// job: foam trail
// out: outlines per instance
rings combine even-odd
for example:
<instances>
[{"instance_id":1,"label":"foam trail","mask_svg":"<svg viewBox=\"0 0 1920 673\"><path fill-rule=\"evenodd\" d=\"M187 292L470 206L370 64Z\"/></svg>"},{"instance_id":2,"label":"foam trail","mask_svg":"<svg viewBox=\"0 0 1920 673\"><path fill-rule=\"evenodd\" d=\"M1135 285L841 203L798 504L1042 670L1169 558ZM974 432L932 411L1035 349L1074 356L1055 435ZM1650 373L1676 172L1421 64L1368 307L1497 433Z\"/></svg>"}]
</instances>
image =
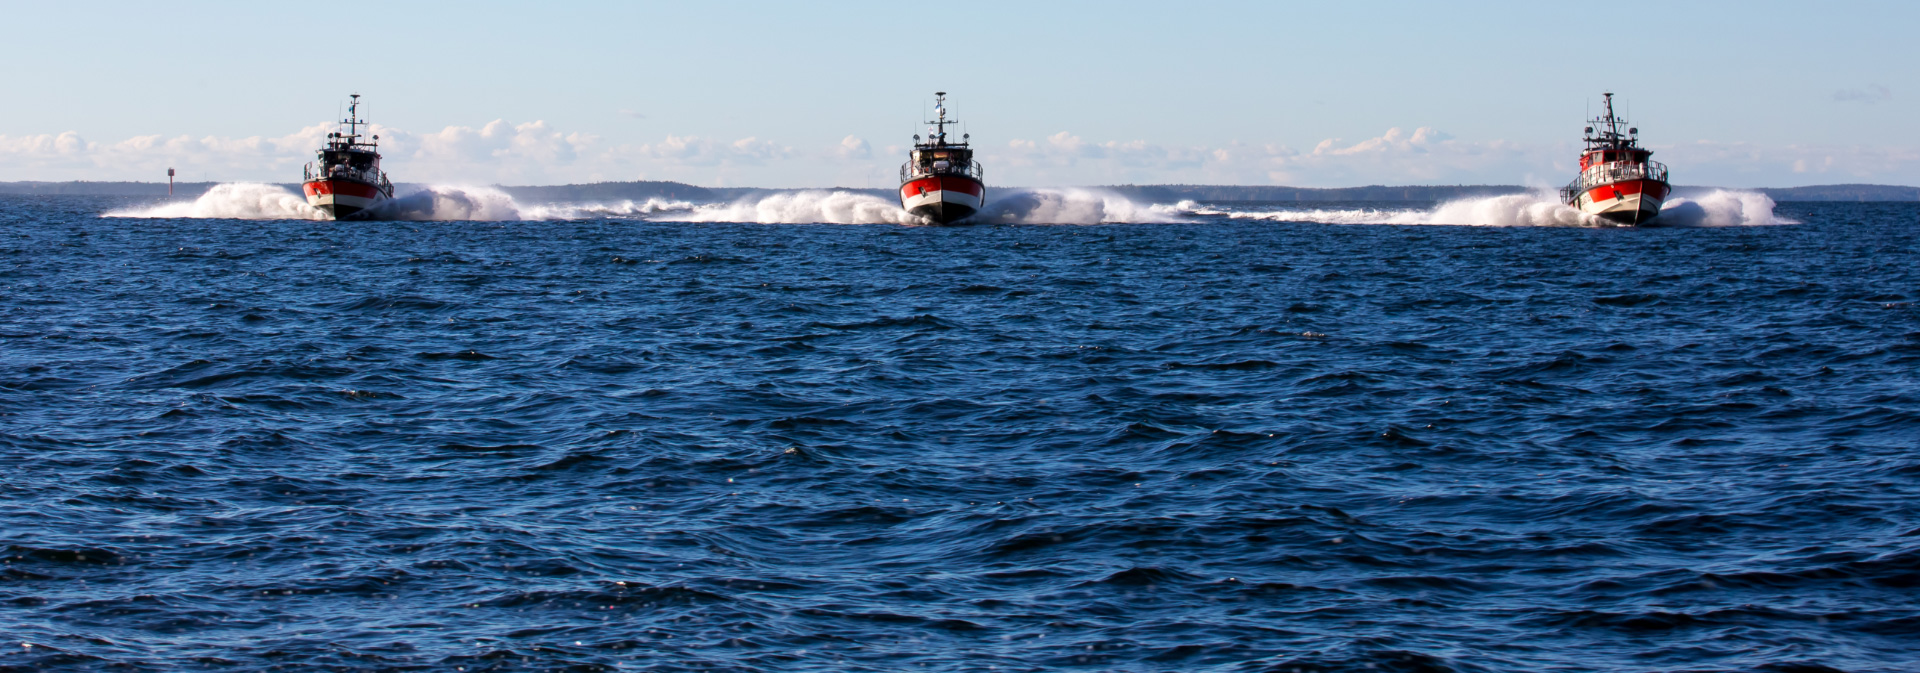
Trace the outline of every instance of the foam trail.
<instances>
[{"instance_id":1,"label":"foam trail","mask_svg":"<svg viewBox=\"0 0 1920 673\"><path fill-rule=\"evenodd\" d=\"M842 191L799 191L774 194L727 203L695 205L690 210L674 212L665 216L649 218L662 221L695 222L874 224L926 224L924 220L908 213L897 204L876 196Z\"/></svg>"},{"instance_id":2,"label":"foam trail","mask_svg":"<svg viewBox=\"0 0 1920 673\"><path fill-rule=\"evenodd\" d=\"M657 218L652 216L691 211L697 207L691 202L649 198L645 202L637 203L631 200L624 200L617 203L586 203L582 204L556 203L519 206L520 214L529 219L562 220L614 218L668 219L663 217Z\"/></svg>"},{"instance_id":3,"label":"foam trail","mask_svg":"<svg viewBox=\"0 0 1920 673\"><path fill-rule=\"evenodd\" d=\"M571 220L609 218L642 218L663 213L686 212L696 208L691 202L650 199L640 203L629 200L613 203L578 203L519 204L507 192L491 187L457 186L433 186L397 198L374 213L375 219L412 220L495 221Z\"/></svg>"},{"instance_id":4,"label":"foam trail","mask_svg":"<svg viewBox=\"0 0 1920 673\"><path fill-rule=\"evenodd\" d=\"M279 186L259 183L228 183L215 186L194 201L165 203L153 206L130 208L106 212L102 217L147 218L215 218L261 220L284 220L288 219L319 220L329 219L325 213L307 204L303 197Z\"/></svg>"},{"instance_id":5,"label":"foam trail","mask_svg":"<svg viewBox=\"0 0 1920 673\"><path fill-rule=\"evenodd\" d=\"M1191 210L1182 206L1142 205L1120 195L1099 190L1070 188L1019 190L994 198L974 220L985 222L1035 224L1165 223L1178 221Z\"/></svg>"},{"instance_id":6,"label":"foam trail","mask_svg":"<svg viewBox=\"0 0 1920 673\"><path fill-rule=\"evenodd\" d=\"M854 192L817 190L775 193L726 203L703 204L657 199L638 202L522 205L496 187L432 186L397 197L373 210L368 219L422 221L493 221L634 218L656 221L699 222L883 224L915 225L929 222L910 214L889 199ZM1179 206L1141 205L1116 194L1090 189L1011 190L989 202L985 210L971 220L979 223L1084 224L1176 221L1187 212ZM279 186L253 183L219 184L195 201L113 211L108 217L275 219L327 220L325 213L306 204L304 197Z\"/></svg>"},{"instance_id":7,"label":"foam trail","mask_svg":"<svg viewBox=\"0 0 1920 673\"><path fill-rule=\"evenodd\" d=\"M497 189L484 187L434 186L400 196L375 208L368 218L378 220L453 221L513 221L526 219L510 195Z\"/></svg>"},{"instance_id":8,"label":"foam trail","mask_svg":"<svg viewBox=\"0 0 1920 673\"><path fill-rule=\"evenodd\" d=\"M1798 224L1793 220L1774 214L1776 203L1763 193L1734 190L1716 190L1689 197L1675 197L1666 204L1655 223L1674 226L1740 226L1786 224Z\"/></svg>"},{"instance_id":9,"label":"foam trail","mask_svg":"<svg viewBox=\"0 0 1920 673\"><path fill-rule=\"evenodd\" d=\"M1431 209L1287 209L1264 211L1239 211L1228 208L1206 209L1184 201L1182 206L1199 215L1222 215L1236 219L1345 224L1512 226L1618 226L1614 223L1581 212L1560 202L1555 192L1534 193L1465 198L1442 203ZM1792 223L1773 214L1774 202L1763 194L1728 190L1716 190L1694 198L1673 198L1663 208L1662 214L1650 224L1672 226L1730 226Z\"/></svg>"},{"instance_id":10,"label":"foam trail","mask_svg":"<svg viewBox=\"0 0 1920 673\"><path fill-rule=\"evenodd\" d=\"M694 222L884 224L917 225L930 222L908 213L893 201L872 195L841 191L811 190L764 195L727 203L693 205L686 209L664 208L651 220ZM1184 212L1176 206L1141 205L1116 194L1086 189L1016 190L992 197L982 212L967 221L975 223L1056 224L1086 224L1177 221Z\"/></svg>"}]
</instances>

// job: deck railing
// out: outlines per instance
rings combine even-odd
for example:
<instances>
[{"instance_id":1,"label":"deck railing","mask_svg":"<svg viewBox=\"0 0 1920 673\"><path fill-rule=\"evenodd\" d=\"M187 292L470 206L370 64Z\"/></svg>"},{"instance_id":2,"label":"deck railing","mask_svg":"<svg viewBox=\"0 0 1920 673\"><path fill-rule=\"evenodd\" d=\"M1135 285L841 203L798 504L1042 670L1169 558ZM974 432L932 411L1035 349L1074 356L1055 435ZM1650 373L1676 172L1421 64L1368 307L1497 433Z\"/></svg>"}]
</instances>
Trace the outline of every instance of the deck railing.
<instances>
[{"instance_id":1,"label":"deck railing","mask_svg":"<svg viewBox=\"0 0 1920 673\"><path fill-rule=\"evenodd\" d=\"M936 171L930 166L917 166L912 162L907 162L900 167L900 179L903 184L909 180L934 176L955 176L970 177L976 180L984 182L984 172L980 163L976 161L958 167L951 167L944 171Z\"/></svg>"},{"instance_id":2,"label":"deck railing","mask_svg":"<svg viewBox=\"0 0 1920 673\"><path fill-rule=\"evenodd\" d=\"M1649 161L1644 163L1622 162L1615 162L1603 164L1588 169L1561 190L1562 202L1571 202L1581 194L1597 186L1630 180L1649 179L1664 182L1668 181L1668 169L1663 163Z\"/></svg>"},{"instance_id":3,"label":"deck railing","mask_svg":"<svg viewBox=\"0 0 1920 673\"><path fill-rule=\"evenodd\" d=\"M329 173L315 170L313 163L308 163L303 168L303 181L310 181L322 178L344 178L356 180L375 185L385 193L391 194L393 190L392 184L387 176L383 172L357 170L342 166L336 166L339 170Z\"/></svg>"}]
</instances>

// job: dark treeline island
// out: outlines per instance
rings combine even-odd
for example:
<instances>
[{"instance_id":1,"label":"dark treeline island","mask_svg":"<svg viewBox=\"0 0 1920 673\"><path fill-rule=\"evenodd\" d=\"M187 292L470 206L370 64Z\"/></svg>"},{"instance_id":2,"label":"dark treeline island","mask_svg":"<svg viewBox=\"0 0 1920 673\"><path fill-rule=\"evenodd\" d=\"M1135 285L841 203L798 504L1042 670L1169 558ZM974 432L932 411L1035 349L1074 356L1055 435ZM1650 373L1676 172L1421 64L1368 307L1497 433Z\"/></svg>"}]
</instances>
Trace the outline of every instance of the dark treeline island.
<instances>
[{"instance_id":1,"label":"dark treeline island","mask_svg":"<svg viewBox=\"0 0 1920 673\"><path fill-rule=\"evenodd\" d=\"M1339 188L1313 188L1274 186L1194 185L1120 185L1097 187L1140 201L1170 203L1185 200L1220 202L1247 201L1401 201L1432 202L1471 197L1524 193L1530 189L1515 185L1368 186ZM803 189L709 188L665 181L635 181L541 186L497 186L517 200L531 202L575 203L655 199L700 202L729 201ZM1749 189L1779 201L1920 201L1920 187L1886 185L1842 184L1834 185ZM0 194L43 195L166 196L167 183L74 181L70 182L0 182ZM175 197L197 198L219 182L176 183ZM892 198L892 189L832 188ZM1713 187L1676 187L1681 197ZM400 191L410 191L423 186L402 184ZM297 193L299 184L282 185ZM999 188L1002 193L1016 188Z\"/></svg>"}]
</instances>

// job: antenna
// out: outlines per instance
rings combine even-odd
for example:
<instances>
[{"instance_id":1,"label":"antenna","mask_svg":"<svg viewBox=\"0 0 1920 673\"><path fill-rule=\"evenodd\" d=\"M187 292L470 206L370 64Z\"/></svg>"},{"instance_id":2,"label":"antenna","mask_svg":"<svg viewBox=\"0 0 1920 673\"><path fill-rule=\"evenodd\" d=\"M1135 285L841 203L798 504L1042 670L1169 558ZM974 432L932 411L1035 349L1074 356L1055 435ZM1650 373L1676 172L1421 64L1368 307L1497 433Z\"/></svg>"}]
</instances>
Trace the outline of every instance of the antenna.
<instances>
[{"instance_id":1,"label":"antenna","mask_svg":"<svg viewBox=\"0 0 1920 673\"><path fill-rule=\"evenodd\" d=\"M960 122L948 118L944 100L946 92L940 90L936 95L936 119L926 121L925 123L933 125L929 130L929 142L942 146L946 145L946 135L945 126L949 124L956 124Z\"/></svg>"}]
</instances>

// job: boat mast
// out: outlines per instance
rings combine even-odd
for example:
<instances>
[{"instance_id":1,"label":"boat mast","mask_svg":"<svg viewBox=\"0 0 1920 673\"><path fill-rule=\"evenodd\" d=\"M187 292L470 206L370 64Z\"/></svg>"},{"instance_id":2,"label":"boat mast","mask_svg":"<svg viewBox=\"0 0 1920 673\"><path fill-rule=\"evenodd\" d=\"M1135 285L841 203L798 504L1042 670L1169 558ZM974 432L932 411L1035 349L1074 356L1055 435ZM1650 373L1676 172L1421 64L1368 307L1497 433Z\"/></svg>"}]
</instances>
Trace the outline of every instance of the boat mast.
<instances>
[{"instance_id":1,"label":"boat mast","mask_svg":"<svg viewBox=\"0 0 1920 673\"><path fill-rule=\"evenodd\" d=\"M1612 102L1613 93L1609 92L1603 92L1604 100L1605 115L1604 119L1607 125L1607 129L1606 136L1609 141L1617 142L1619 135L1618 133L1617 122L1613 109Z\"/></svg>"},{"instance_id":2,"label":"boat mast","mask_svg":"<svg viewBox=\"0 0 1920 673\"><path fill-rule=\"evenodd\" d=\"M949 124L958 123L957 121L948 120L946 116L947 112L944 106L945 91L936 92L936 107L937 119L925 122L936 126L936 130L933 137L929 138L930 144L937 146L947 146L945 126Z\"/></svg>"},{"instance_id":3,"label":"boat mast","mask_svg":"<svg viewBox=\"0 0 1920 673\"><path fill-rule=\"evenodd\" d=\"M348 120L343 121L349 125L349 131L346 137L349 145L355 144L357 137L357 127L359 123L357 116L357 107L360 94L351 94L351 101L348 108L350 115Z\"/></svg>"},{"instance_id":4,"label":"boat mast","mask_svg":"<svg viewBox=\"0 0 1920 673\"><path fill-rule=\"evenodd\" d=\"M1637 129L1631 129L1625 134L1621 133L1619 127L1627 121L1616 115L1612 103L1613 92L1605 92L1603 102L1603 116L1588 120L1591 125L1586 128L1588 151L1599 149L1633 149L1635 138L1629 137L1637 134Z\"/></svg>"}]
</instances>

